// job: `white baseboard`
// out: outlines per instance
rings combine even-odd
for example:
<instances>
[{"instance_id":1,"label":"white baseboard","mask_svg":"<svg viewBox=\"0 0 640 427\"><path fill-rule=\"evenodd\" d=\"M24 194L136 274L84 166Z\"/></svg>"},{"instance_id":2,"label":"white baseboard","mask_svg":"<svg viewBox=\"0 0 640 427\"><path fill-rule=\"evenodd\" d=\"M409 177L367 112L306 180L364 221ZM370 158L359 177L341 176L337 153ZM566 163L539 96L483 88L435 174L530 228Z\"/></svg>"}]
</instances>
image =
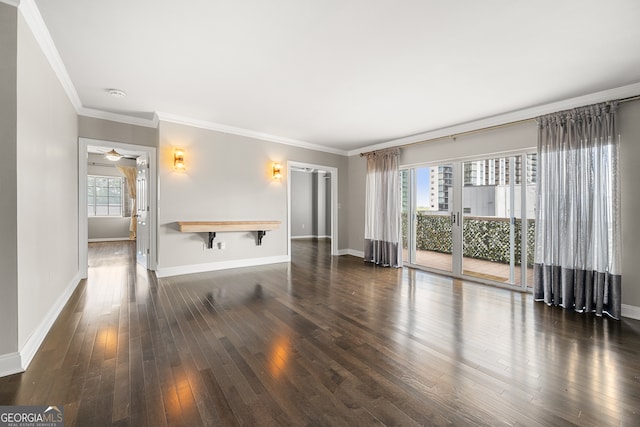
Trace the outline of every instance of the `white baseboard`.
<instances>
[{"instance_id":1,"label":"white baseboard","mask_svg":"<svg viewBox=\"0 0 640 427\"><path fill-rule=\"evenodd\" d=\"M340 255L350 255L361 258L364 258L364 253L363 251L359 251L352 249L342 249L338 251L339 256Z\"/></svg>"},{"instance_id":2,"label":"white baseboard","mask_svg":"<svg viewBox=\"0 0 640 427\"><path fill-rule=\"evenodd\" d=\"M625 317L637 320L640 320L640 307L623 304L622 305L622 316Z\"/></svg>"},{"instance_id":3,"label":"white baseboard","mask_svg":"<svg viewBox=\"0 0 640 427\"><path fill-rule=\"evenodd\" d=\"M25 371L24 370L21 363L21 358L19 352L14 352L16 353L11 353L0 355L0 377L2 377L18 373Z\"/></svg>"},{"instance_id":4,"label":"white baseboard","mask_svg":"<svg viewBox=\"0 0 640 427\"><path fill-rule=\"evenodd\" d=\"M291 236L292 241L293 240L302 239L331 239L331 236L323 236L317 235L319 236L313 235L305 235L303 236Z\"/></svg>"},{"instance_id":5,"label":"white baseboard","mask_svg":"<svg viewBox=\"0 0 640 427\"><path fill-rule=\"evenodd\" d=\"M96 242L102 242L121 241L127 241L131 240L128 236L127 237L105 238L89 238L88 241L89 243Z\"/></svg>"},{"instance_id":6,"label":"white baseboard","mask_svg":"<svg viewBox=\"0 0 640 427\"><path fill-rule=\"evenodd\" d=\"M50 329L80 282L81 281L80 272L77 272L65 289L58 297L54 304L49 310L36 329L29 338L20 351L20 356L22 369L26 370L44 340Z\"/></svg>"},{"instance_id":7,"label":"white baseboard","mask_svg":"<svg viewBox=\"0 0 640 427\"><path fill-rule=\"evenodd\" d=\"M186 274L190 274L236 268L256 266L278 263L283 263L290 262L290 257L286 255L278 256L225 261L211 263L190 265L163 268L163 267L158 266L156 270L156 276L160 278Z\"/></svg>"}]
</instances>

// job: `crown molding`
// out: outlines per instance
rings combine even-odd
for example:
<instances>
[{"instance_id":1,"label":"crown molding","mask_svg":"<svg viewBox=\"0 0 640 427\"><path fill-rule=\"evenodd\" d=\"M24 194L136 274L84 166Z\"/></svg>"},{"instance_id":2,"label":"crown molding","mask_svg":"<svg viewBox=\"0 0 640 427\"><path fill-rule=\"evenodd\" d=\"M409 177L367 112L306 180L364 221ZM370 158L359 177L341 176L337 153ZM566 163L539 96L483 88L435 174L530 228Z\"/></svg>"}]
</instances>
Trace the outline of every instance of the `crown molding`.
<instances>
[{"instance_id":1,"label":"crown molding","mask_svg":"<svg viewBox=\"0 0 640 427\"><path fill-rule=\"evenodd\" d=\"M466 132L475 131L525 120L533 119L539 116L591 104L636 96L640 94L640 82L620 87L546 104L510 112L503 114L430 131L385 142L349 151L347 155L351 156L366 152L416 143L447 137L455 136Z\"/></svg>"},{"instance_id":2,"label":"crown molding","mask_svg":"<svg viewBox=\"0 0 640 427\"><path fill-rule=\"evenodd\" d=\"M348 151L236 127L160 112L154 113L154 119L146 119L83 107L81 101L34 0L0 0L0 2L17 7L23 16L78 115L147 127L157 127L159 120L200 128L259 139L292 146L340 155L351 156L364 152L417 143L468 132L534 118L538 116L590 104L640 95L640 83L633 84L538 106L514 111L503 114L438 129Z\"/></svg>"},{"instance_id":3,"label":"crown molding","mask_svg":"<svg viewBox=\"0 0 640 427\"><path fill-rule=\"evenodd\" d=\"M78 111L82 108L82 103L53 41L44 21L34 0L21 0L19 3L19 9L53 70L60 82L63 88L74 108Z\"/></svg>"},{"instance_id":4,"label":"crown molding","mask_svg":"<svg viewBox=\"0 0 640 427\"><path fill-rule=\"evenodd\" d=\"M323 146L307 142L278 136L226 125L161 112L156 112L159 121L163 121L195 127L210 130L268 141L313 150L346 156L348 152L344 150Z\"/></svg>"},{"instance_id":5,"label":"crown molding","mask_svg":"<svg viewBox=\"0 0 640 427\"><path fill-rule=\"evenodd\" d=\"M77 111L77 115L88 117L107 120L121 123L141 126L145 127L156 128L158 124L157 115L154 114L154 119L147 119L104 111L90 108L81 107Z\"/></svg>"}]
</instances>

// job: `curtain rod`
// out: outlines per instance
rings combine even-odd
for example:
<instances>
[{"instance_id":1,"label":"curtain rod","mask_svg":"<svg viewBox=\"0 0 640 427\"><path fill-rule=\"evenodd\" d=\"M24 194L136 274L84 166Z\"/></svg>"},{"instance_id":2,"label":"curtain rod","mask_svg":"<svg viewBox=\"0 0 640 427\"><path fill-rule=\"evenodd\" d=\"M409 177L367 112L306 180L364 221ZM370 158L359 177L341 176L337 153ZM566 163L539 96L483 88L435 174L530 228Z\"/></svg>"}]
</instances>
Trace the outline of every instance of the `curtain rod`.
<instances>
[{"instance_id":1,"label":"curtain rod","mask_svg":"<svg viewBox=\"0 0 640 427\"><path fill-rule=\"evenodd\" d=\"M534 118L529 118L497 125L490 126L473 130L461 132L434 138L413 142L383 149L360 153L361 157L370 153L381 152L388 150L405 148L411 146L446 139L451 139L455 140L458 136L464 136L490 130L531 122L537 120ZM628 97L617 100L618 103L622 103L640 99L640 95ZM610 103L614 101L606 101Z\"/></svg>"},{"instance_id":2,"label":"curtain rod","mask_svg":"<svg viewBox=\"0 0 640 427\"><path fill-rule=\"evenodd\" d=\"M384 148L382 149L369 151L369 152L360 153L361 158L363 156L365 156L371 154L381 154L387 152L396 151L403 146L396 146L394 147Z\"/></svg>"}]
</instances>

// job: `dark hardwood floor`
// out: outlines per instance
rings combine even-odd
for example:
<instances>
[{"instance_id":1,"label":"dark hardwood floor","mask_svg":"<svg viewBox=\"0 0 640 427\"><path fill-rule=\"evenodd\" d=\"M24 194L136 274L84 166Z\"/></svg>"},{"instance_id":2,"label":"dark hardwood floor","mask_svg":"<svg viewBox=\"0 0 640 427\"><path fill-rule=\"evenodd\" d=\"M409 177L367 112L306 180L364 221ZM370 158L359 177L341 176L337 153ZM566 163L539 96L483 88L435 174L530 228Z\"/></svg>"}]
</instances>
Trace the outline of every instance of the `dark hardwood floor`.
<instances>
[{"instance_id":1,"label":"dark hardwood floor","mask_svg":"<svg viewBox=\"0 0 640 427\"><path fill-rule=\"evenodd\" d=\"M64 405L66 426L261 425L566 425L597 426L640 425L640 322L627 319L618 322L534 304L530 295L455 280L414 270L377 268L351 256L330 257L326 242L294 241L292 263L230 270L161 279L135 265L135 248L129 243L90 244L89 278L80 284L26 372L0 379L0 405Z\"/></svg>"}]
</instances>

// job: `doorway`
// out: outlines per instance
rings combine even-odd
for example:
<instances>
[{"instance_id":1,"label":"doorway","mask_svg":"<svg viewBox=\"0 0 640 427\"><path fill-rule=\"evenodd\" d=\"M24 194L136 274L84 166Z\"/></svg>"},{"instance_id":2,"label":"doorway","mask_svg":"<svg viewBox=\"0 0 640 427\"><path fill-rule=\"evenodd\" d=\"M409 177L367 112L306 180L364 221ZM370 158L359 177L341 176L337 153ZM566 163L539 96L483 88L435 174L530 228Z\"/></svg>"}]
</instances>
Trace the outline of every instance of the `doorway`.
<instances>
[{"instance_id":1,"label":"doorway","mask_svg":"<svg viewBox=\"0 0 640 427\"><path fill-rule=\"evenodd\" d=\"M78 229L79 265L82 277L86 279L88 271L88 214L87 210L88 202L88 155L90 151L104 152L114 149L119 153L137 159L136 182L132 182L136 187L135 211L130 213L135 216L137 222L136 245L137 259L139 264L150 270L155 270L157 263L156 230L156 203L157 161L156 148L144 146L84 138L79 138L78 177L79 198L78 203Z\"/></svg>"},{"instance_id":2,"label":"doorway","mask_svg":"<svg viewBox=\"0 0 640 427\"><path fill-rule=\"evenodd\" d=\"M407 167L401 170L403 243L404 255L408 265L482 282L526 289L533 284L533 239L535 228L535 192L536 152L523 152L514 154L490 156Z\"/></svg>"},{"instance_id":3,"label":"doorway","mask_svg":"<svg viewBox=\"0 0 640 427\"><path fill-rule=\"evenodd\" d=\"M291 242L297 236L310 236L321 237L330 239L331 255L338 255L337 241L338 237L337 210L337 197L338 179L337 168L321 165L290 161L287 164L288 223L288 255L292 255ZM309 181L310 194L307 194L307 200L302 203L306 204L300 209L294 205L296 186L293 182L294 174L305 174L305 180ZM300 215L310 221L302 222L297 220L296 215ZM291 225L296 221L296 227ZM305 214L304 210L309 211Z\"/></svg>"}]
</instances>

